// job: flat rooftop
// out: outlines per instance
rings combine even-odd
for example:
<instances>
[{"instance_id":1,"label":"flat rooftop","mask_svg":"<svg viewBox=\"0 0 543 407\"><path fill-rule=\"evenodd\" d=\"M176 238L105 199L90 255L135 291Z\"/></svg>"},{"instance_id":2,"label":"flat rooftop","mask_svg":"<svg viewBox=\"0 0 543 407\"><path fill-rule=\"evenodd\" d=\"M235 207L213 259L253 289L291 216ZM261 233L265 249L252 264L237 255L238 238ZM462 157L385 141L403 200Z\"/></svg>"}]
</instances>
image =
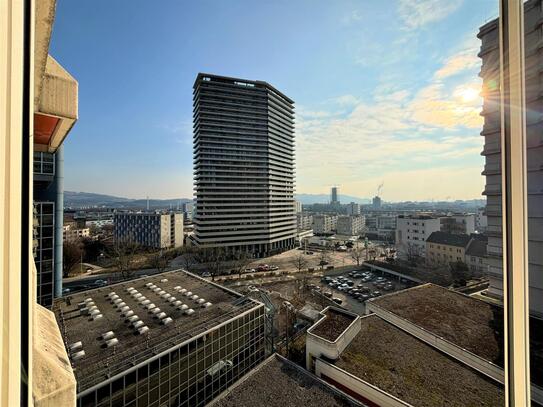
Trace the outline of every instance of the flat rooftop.
<instances>
[{"instance_id":1,"label":"flat rooftop","mask_svg":"<svg viewBox=\"0 0 543 407\"><path fill-rule=\"evenodd\" d=\"M232 387L216 399L210 406L219 407L257 406L285 407L314 406L340 407L347 406L360 406L359 403L333 388L304 369L277 355L273 355L248 374Z\"/></svg>"},{"instance_id":2,"label":"flat rooftop","mask_svg":"<svg viewBox=\"0 0 543 407\"><path fill-rule=\"evenodd\" d=\"M74 356L75 352L70 356L80 392L164 351L239 315L247 310L259 307L260 303L181 270L177 270L154 275L79 293L55 301L53 309L68 349L71 344L80 342L85 355L78 359ZM116 340L114 345L108 347L102 335L112 331ZM85 305L89 311L79 309ZM96 315L102 315L95 320ZM89 312L97 314L92 316Z\"/></svg>"},{"instance_id":3,"label":"flat rooftop","mask_svg":"<svg viewBox=\"0 0 543 407\"><path fill-rule=\"evenodd\" d=\"M375 315L371 315L361 318L361 330L342 353L335 365L351 374L412 405L424 407L451 406L495 406L504 405L504 389L502 385L446 355Z\"/></svg>"},{"instance_id":4,"label":"flat rooftop","mask_svg":"<svg viewBox=\"0 0 543 407\"><path fill-rule=\"evenodd\" d=\"M432 284L425 284L370 300L374 304L415 324L501 367L504 366L502 349L503 321L503 310L499 307L454 291Z\"/></svg>"},{"instance_id":5,"label":"flat rooftop","mask_svg":"<svg viewBox=\"0 0 543 407\"><path fill-rule=\"evenodd\" d=\"M323 318L311 330L312 333L329 341L334 342L347 328L354 320L357 317L338 311L332 307L326 310Z\"/></svg>"}]
</instances>

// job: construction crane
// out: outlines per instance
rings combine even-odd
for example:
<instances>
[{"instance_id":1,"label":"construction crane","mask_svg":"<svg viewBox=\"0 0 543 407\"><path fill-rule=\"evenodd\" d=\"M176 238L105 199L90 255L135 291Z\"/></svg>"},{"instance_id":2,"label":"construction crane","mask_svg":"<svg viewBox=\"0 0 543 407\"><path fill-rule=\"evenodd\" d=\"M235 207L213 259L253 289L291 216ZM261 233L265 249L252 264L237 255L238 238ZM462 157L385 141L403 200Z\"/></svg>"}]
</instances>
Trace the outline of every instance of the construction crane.
<instances>
[{"instance_id":1,"label":"construction crane","mask_svg":"<svg viewBox=\"0 0 543 407\"><path fill-rule=\"evenodd\" d=\"M380 193L382 189L384 186L384 182L383 182L378 186L377 191L377 192L376 196L380 196Z\"/></svg>"}]
</instances>

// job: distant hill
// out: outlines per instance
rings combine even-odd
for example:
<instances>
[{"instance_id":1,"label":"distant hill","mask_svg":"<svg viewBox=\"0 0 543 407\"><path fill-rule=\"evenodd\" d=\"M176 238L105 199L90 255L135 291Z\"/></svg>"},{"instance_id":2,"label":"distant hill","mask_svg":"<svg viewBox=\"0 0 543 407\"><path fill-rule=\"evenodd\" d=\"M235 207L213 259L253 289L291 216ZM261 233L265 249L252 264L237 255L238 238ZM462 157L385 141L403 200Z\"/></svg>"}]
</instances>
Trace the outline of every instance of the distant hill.
<instances>
[{"instance_id":1,"label":"distant hill","mask_svg":"<svg viewBox=\"0 0 543 407\"><path fill-rule=\"evenodd\" d=\"M303 203L301 204L310 204L321 203L325 204L330 202L330 194L297 194L295 198ZM371 199L366 198L362 198L346 195L340 194L339 199L342 204L346 204L352 202L363 204L367 204L371 202Z\"/></svg>"},{"instance_id":2,"label":"distant hill","mask_svg":"<svg viewBox=\"0 0 543 407\"><path fill-rule=\"evenodd\" d=\"M64 191L64 202L65 208L71 208L75 209L87 207L99 207L120 208L143 209L147 207L147 199L132 199L101 194L82 192ZM185 202L192 202L192 199L183 198L179 199L153 199L149 198L149 205L150 209L175 208Z\"/></svg>"}]
</instances>

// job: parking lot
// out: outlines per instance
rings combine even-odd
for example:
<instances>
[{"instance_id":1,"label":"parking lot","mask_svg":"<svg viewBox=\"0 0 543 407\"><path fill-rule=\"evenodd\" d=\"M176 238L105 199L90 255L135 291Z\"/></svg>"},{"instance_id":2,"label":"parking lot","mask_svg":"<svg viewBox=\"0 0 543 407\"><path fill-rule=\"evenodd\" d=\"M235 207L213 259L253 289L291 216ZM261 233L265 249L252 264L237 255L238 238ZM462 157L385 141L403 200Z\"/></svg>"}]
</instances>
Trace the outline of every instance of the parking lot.
<instances>
[{"instance_id":1,"label":"parking lot","mask_svg":"<svg viewBox=\"0 0 543 407\"><path fill-rule=\"evenodd\" d=\"M414 283L405 279L400 279L396 277L382 275L378 272L372 272L365 270L361 271L347 272L339 274L333 275L328 274L321 279L319 283L320 289L326 296L340 300L343 307L361 315L365 313L365 300L405 289L414 285Z\"/></svg>"}]
</instances>

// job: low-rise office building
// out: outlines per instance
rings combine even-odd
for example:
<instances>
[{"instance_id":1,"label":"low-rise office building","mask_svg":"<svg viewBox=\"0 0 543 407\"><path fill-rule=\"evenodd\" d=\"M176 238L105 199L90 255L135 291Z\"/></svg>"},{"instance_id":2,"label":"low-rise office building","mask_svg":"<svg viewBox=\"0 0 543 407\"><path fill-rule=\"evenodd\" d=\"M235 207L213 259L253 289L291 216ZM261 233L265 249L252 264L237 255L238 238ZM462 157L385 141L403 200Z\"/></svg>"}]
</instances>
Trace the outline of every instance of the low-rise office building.
<instances>
[{"instance_id":1,"label":"low-rise office building","mask_svg":"<svg viewBox=\"0 0 543 407\"><path fill-rule=\"evenodd\" d=\"M337 220L336 232L341 235L353 236L357 236L363 233L365 226L365 221L364 216L358 215L351 216L338 216Z\"/></svg>"},{"instance_id":2,"label":"low-rise office building","mask_svg":"<svg viewBox=\"0 0 543 407\"><path fill-rule=\"evenodd\" d=\"M313 227L314 233L319 234L331 234L336 230L338 217L335 215L319 214L321 215L313 215Z\"/></svg>"},{"instance_id":3,"label":"low-rise office building","mask_svg":"<svg viewBox=\"0 0 543 407\"><path fill-rule=\"evenodd\" d=\"M432 266L446 266L451 263L464 262L466 257L466 251L472 239L469 235L463 234L453 234L439 231L437 232L433 232L426 240L426 263Z\"/></svg>"},{"instance_id":4,"label":"low-rise office building","mask_svg":"<svg viewBox=\"0 0 543 407\"><path fill-rule=\"evenodd\" d=\"M135 242L145 247L160 248L179 247L183 245L183 216L181 213L143 212L122 212L115 214L114 221L114 237L116 242L128 241Z\"/></svg>"},{"instance_id":5,"label":"low-rise office building","mask_svg":"<svg viewBox=\"0 0 543 407\"><path fill-rule=\"evenodd\" d=\"M426 214L416 214L412 215L399 215L396 219L396 225L395 242L399 257L408 258L424 257L426 250L426 239L434 232L440 230L440 219L432 215Z\"/></svg>"},{"instance_id":6,"label":"low-rise office building","mask_svg":"<svg viewBox=\"0 0 543 407\"><path fill-rule=\"evenodd\" d=\"M53 308L76 376L78 406L204 406L265 359L265 310L263 304L186 272L180 270L155 275L76 294L56 301Z\"/></svg>"},{"instance_id":7,"label":"low-rise office building","mask_svg":"<svg viewBox=\"0 0 543 407\"><path fill-rule=\"evenodd\" d=\"M63 242L70 241L75 241L80 239L85 238L90 236L90 228L78 228L75 223L73 224L65 224L63 227Z\"/></svg>"},{"instance_id":8,"label":"low-rise office building","mask_svg":"<svg viewBox=\"0 0 543 407\"><path fill-rule=\"evenodd\" d=\"M366 303L368 315L362 317L347 311L330 307L322 311L323 317L308 330L306 345L306 362L308 370L355 398L369 405L392 406L413 406L472 405L491 406L504 404L504 362L500 327L503 314L499 307L454 291L431 284L427 284L370 300ZM541 395L540 383L532 381L532 400L539 403ZM534 355L532 362L537 362Z\"/></svg>"}]
</instances>

